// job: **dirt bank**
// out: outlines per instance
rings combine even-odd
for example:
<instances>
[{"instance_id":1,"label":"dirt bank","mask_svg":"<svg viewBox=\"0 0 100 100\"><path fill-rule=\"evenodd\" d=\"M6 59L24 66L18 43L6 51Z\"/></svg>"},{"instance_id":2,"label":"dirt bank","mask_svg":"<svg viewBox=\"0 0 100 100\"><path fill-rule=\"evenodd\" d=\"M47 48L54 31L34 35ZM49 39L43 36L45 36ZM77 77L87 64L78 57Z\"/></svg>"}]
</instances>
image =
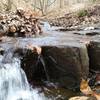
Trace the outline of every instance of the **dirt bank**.
<instances>
[{"instance_id":1,"label":"dirt bank","mask_svg":"<svg viewBox=\"0 0 100 100\"><path fill-rule=\"evenodd\" d=\"M93 26L96 24L100 23L100 5L95 5L93 6L82 10L76 11L78 12L68 13L61 17L50 19L52 18L48 18L48 21L52 24L50 25L58 26L62 26L66 28L67 26L67 28L70 27L78 28L82 27Z\"/></svg>"}]
</instances>

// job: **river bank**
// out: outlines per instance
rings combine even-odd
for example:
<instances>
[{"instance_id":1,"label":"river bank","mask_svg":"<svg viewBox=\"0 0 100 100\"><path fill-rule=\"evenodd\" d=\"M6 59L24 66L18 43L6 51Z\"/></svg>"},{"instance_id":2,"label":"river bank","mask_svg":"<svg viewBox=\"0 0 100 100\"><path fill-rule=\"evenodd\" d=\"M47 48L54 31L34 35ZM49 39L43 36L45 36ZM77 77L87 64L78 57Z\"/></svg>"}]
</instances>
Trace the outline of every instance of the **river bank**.
<instances>
[{"instance_id":1,"label":"river bank","mask_svg":"<svg viewBox=\"0 0 100 100\"><path fill-rule=\"evenodd\" d=\"M77 30L87 27L94 27L95 28L100 27L100 23L99 25L100 21L100 5L99 4L95 4L97 5L94 5L90 7L79 10L71 13L67 13L67 12L61 16L59 18L59 16L55 18L53 18L53 17L49 19L49 17L46 19L50 22L51 26L61 26L68 29L77 29Z\"/></svg>"}]
</instances>

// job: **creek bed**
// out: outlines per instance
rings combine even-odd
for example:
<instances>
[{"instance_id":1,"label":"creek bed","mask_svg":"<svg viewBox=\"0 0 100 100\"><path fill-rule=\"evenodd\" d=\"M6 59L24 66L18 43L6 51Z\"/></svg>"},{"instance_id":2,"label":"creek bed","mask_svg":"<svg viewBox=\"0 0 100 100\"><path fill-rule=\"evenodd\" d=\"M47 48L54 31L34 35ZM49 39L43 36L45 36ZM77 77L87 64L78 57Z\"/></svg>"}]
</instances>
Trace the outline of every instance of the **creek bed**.
<instances>
[{"instance_id":1,"label":"creek bed","mask_svg":"<svg viewBox=\"0 0 100 100\"><path fill-rule=\"evenodd\" d=\"M6 51L12 48L16 51L16 49L21 49L21 52L18 51L17 54L20 55L24 52L27 46L27 45L31 44L32 45L38 45L42 47L42 55L44 60L46 64L46 69L50 78L50 82L46 82L49 83L45 85L46 84L40 85L43 83L39 82L39 85L35 87L34 84L34 80L33 76L36 74L40 76L44 75L43 76L40 80L43 78L47 81L44 73L42 69L42 71L35 71L36 72L32 75L29 75L31 71L34 71L34 64L35 62L33 64L34 58L35 57L30 56L29 58L31 59L27 59L30 54L25 56L26 57L26 61L31 60L30 64L28 64L30 66L22 66L22 67L26 73L27 76L30 83L31 83L32 81L32 86L34 86L34 88L37 88L41 91L39 92L44 92L45 96L52 100L66 100L71 97L74 96L81 95L78 88L77 92L75 86L77 86L79 88L80 82L82 77L87 78L90 70L91 66L89 66L90 60L94 58L92 56L91 59L90 58L90 54L88 57L88 46L89 44L89 50L93 50L95 51L94 54L95 56L95 53L100 53L92 48L90 49L90 43L96 39L100 43L99 39L97 39L100 36L98 35L90 36L74 34L72 34L76 32L75 31L57 32L59 31L50 30L52 31L44 32L46 33L42 36L41 36L34 38L18 38L4 37L1 43L0 42L1 51L3 48L5 52ZM53 85L55 82L59 84L58 87L55 85ZM99 45L97 45L95 44L98 50L99 50ZM29 76L31 76L30 79L32 76L31 82L30 81ZM52 85L51 86L47 86L51 84L52 81ZM24 63L23 65L27 64L24 61ZM98 66L98 70L100 67L100 66ZM43 70L43 65L42 64L42 68ZM62 70L60 69L64 69L64 71ZM27 71L29 72L27 75ZM70 89L71 87L72 89L71 91ZM80 32L82 31L77 31ZM40 73L43 72L42 74Z\"/></svg>"}]
</instances>

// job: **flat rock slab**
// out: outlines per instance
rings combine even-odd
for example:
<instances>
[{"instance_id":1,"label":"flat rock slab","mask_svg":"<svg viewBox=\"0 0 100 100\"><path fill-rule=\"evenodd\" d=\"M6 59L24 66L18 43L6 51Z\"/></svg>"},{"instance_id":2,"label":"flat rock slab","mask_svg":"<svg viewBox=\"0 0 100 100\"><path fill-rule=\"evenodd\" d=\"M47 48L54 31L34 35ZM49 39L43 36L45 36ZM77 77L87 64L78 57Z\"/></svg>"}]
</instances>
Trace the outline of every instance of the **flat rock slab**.
<instances>
[{"instance_id":1,"label":"flat rock slab","mask_svg":"<svg viewBox=\"0 0 100 100\"><path fill-rule=\"evenodd\" d=\"M100 37L98 36L96 37L95 37L92 39L88 48L88 52L90 60L90 68L94 69L95 70L99 70L100 72Z\"/></svg>"},{"instance_id":2,"label":"flat rock slab","mask_svg":"<svg viewBox=\"0 0 100 100\"><path fill-rule=\"evenodd\" d=\"M100 35L100 29L95 29L93 30L86 30L82 31L84 30L76 31L75 30L74 34L82 35L91 36Z\"/></svg>"}]
</instances>

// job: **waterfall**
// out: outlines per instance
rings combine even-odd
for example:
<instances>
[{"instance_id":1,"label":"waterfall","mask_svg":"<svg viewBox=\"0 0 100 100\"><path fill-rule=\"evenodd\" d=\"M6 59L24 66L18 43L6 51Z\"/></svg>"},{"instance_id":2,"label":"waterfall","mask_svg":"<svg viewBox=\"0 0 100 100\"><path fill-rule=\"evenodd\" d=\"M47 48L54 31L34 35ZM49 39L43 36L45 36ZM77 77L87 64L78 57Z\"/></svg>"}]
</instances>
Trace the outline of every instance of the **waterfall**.
<instances>
[{"instance_id":1,"label":"waterfall","mask_svg":"<svg viewBox=\"0 0 100 100\"><path fill-rule=\"evenodd\" d=\"M21 63L19 58L17 58L13 57L11 62L3 62L3 60L7 58L7 53L6 56L4 56L0 55L0 100L47 100L45 99L43 94L39 94L37 90L31 88L27 80L26 74L25 73L21 67L20 66L21 64L19 63ZM9 57L9 54L8 55Z\"/></svg>"},{"instance_id":2,"label":"waterfall","mask_svg":"<svg viewBox=\"0 0 100 100\"><path fill-rule=\"evenodd\" d=\"M49 22L43 22L44 25L43 28L44 31L50 31L51 30L51 26L50 26Z\"/></svg>"}]
</instances>

